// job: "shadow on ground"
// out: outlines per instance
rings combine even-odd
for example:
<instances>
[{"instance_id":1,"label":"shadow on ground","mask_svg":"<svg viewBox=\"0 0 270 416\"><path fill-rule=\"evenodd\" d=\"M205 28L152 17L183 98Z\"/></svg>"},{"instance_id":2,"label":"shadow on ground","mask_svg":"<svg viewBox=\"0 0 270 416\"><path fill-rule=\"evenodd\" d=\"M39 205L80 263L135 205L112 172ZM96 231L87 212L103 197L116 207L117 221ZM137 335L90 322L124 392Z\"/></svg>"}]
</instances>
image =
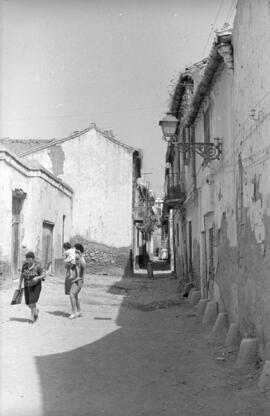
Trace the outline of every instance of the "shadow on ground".
<instances>
[{"instance_id":1,"label":"shadow on ground","mask_svg":"<svg viewBox=\"0 0 270 416\"><path fill-rule=\"evenodd\" d=\"M112 327L111 333L92 343L73 350L57 354L35 357L39 375L42 394L43 416L96 416L100 415L111 416L171 416L175 415L188 416L202 415L206 416L230 416L236 413L241 416L270 415L253 391L247 395L235 390L226 377L226 370L209 355L209 346L203 337L201 327L186 300L180 299L178 303L169 303L163 307L158 304L151 308L143 309L135 306L141 305L139 292L144 293L152 287L142 281L146 278L142 276L129 286L125 286L126 279L122 279L108 290L112 293L121 293L125 296L121 305L117 319L118 328ZM85 326L84 331L93 330L89 321L89 329ZM59 310L53 313L59 317ZM95 320L104 319L95 316Z\"/></svg>"},{"instance_id":2,"label":"shadow on ground","mask_svg":"<svg viewBox=\"0 0 270 416\"><path fill-rule=\"evenodd\" d=\"M59 317L64 317L66 318L70 316L70 314L66 312L60 311L46 311L46 313Z\"/></svg>"},{"instance_id":3,"label":"shadow on ground","mask_svg":"<svg viewBox=\"0 0 270 416\"><path fill-rule=\"evenodd\" d=\"M12 321L24 323L30 323L31 321L31 323L33 322L29 319L23 318L11 317L10 316L9 321Z\"/></svg>"}]
</instances>

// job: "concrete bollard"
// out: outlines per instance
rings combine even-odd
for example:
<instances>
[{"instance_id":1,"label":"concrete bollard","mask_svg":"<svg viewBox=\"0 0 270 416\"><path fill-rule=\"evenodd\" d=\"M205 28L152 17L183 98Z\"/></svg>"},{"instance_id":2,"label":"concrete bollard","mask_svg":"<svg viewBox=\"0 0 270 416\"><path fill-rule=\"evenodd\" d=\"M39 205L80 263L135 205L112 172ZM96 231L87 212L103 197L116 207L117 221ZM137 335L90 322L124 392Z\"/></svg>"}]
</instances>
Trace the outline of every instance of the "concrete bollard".
<instances>
[{"instance_id":1,"label":"concrete bollard","mask_svg":"<svg viewBox=\"0 0 270 416\"><path fill-rule=\"evenodd\" d=\"M223 313L218 313L212 332L216 335L222 335L226 333L228 326L228 318L227 313L221 312Z\"/></svg>"},{"instance_id":2,"label":"concrete bollard","mask_svg":"<svg viewBox=\"0 0 270 416\"><path fill-rule=\"evenodd\" d=\"M205 324L214 324L217 317L218 311L217 302L213 301L209 301L206 306L205 312L204 314L202 323Z\"/></svg>"},{"instance_id":3,"label":"concrete bollard","mask_svg":"<svg viewBox=\"0 0 270 416\"><path fill-rule=\"evenodd\" d=\"M150 260L147 264L147 270L148 278L152 278L151 279L154 277L153 270L153 262L151 261Z\"/></svg>"},{"instance_id":4,"label":"concrete bollard","mask_svg":"<svg viewBox=\"0 0 270 416\"><path fill-rule=\"evenodd\" d=\"M201 296L199 291L198 290L194 290L196 291L193 291L191 296L189 300L190 304L193 306L195 306L199 301Z\"/></svg>"},{"instance_id":5,"label":"concrete bollard","mask_svg":"<svg viewBox=\"0 0 270 416\"><path fill-rule=\"evenodd\" d=\"M190 302L191 298L193 294L196 290L195 288L191 288L190 292L189 293L187 298L190 304Z\"/></svg>"},{"instance_id":6,"label":"concrete bollard","mask_svg":"<svg viewBox=\"0 0 270 416\"><path fill-rule=\"evenodd\" d=\"M188 296L190 292L193 287L192 283L186 283L183 290L182 295L184 297L188 297Z\"/></svg>"},{"instance_id":7,"label":"concrete bollard","mask_svg":"<svg viewBox=\"0 0 270 416\"><path fill-rule=\"evenodd\" d=\"M226 347L230 347L239 346L241 341L241 335L239 325L235 323L231 323L225 339L225 345Z\"/></svg>"},{"instance_id":8,"label":"concrete bollard","mask_svg":"<svg viewBox=\"0 0 270 416\"><path fill-rule=\"evenodd\" d=\"M242 339L239 350L236 363L237 368L240 368L248 364L250 364L255 363L257 356L257 339L255 338L245 338L247 339Z\"/></svg>"},{"instance_id":9,"label":"concrete bollard","mask_svg":"<svg viewBox=\"0 0 270 416\"><path fill-rule=\"evenodd\" d=\"M207 299L200 299L198 304L197 315L200 320L202 320L204 315L207 304L210 301Z\"/></svg>"},{"instance_id":10,"label":"concrete bollard","mask_svg":"<svg viewBox=\"0 0 270 416\"><path fill-rule=\"evenodd\" d=\"M270 390L270 360L269 360L265 362L262 373L259 380L258 387L261 392L265 392L268 390Z\"/></svg>"}]
</instances>

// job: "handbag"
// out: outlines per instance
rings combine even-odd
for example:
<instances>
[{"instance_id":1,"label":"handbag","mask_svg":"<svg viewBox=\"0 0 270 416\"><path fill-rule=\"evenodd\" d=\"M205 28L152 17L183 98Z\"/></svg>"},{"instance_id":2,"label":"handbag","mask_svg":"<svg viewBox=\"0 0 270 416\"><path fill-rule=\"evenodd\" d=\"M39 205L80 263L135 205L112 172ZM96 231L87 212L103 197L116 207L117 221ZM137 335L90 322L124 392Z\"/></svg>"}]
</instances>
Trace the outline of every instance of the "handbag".
<instances>
[{"instance_id":1,"label":"handbag","mask_svg":"<svg viewBox=\"0 0 270 416\"><path fill-rule=\"evenodd\" d=\"M14 293L11 301L11 305L16 305L21 303L23 294L23 288L19 289L16 289Z\"/></svg>"}]
</instances>

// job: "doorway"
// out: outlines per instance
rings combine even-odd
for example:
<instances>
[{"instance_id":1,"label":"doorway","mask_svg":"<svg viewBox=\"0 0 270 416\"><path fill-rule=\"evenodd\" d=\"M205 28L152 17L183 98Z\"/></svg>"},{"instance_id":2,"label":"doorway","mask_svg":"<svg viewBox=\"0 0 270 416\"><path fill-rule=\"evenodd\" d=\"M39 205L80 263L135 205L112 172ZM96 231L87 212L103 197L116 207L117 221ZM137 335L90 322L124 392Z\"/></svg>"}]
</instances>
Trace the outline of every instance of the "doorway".
<instances>
[{"instance_id":1,"label":"doorway","mask_svg":"<svg viewBox=\"0 0 270 416\"><path fill-rule=\"evenodd\" d=\"M45 269L45 270L50 269L51 272L52 270L53 258L53 234L54 224L48 221L44 221L43 223L42 230L42 264Z\"/></svg>"},{"instance_id":2,"label":"doorway","mask_svg":"<svg viewBox=\"0 0 270 416\"><path fill-rule=\"evenodd\" d=\"M192 276L193 268L193 261L192 244L192 222L190 221L188 221L188 271L190 276Z\"/></svg>"},{"instance_id":3,"label":"doorway","mask_svg":"<svg viewBox=\"0 0 270 416\"><path fill-rule=\"evenodd\" d=\"M202 252L201 259L201 284L203 295L204 298L208 298L208 294L207 281L208 280L207 273L207 252L206 245L207 247L206 238L206 233L207 232L203 231L201 233L201 245L202 249L201 254Z\"/></svg>"},{"instance_id":4,"label":"doorway","mask_svg":"<svg viewBox=\"0 0 270 416\"><path fill-rule=\"evenodd\" d=\"M204 240L203 248L204 248L205 269L206 279L205 286L207 299L213 295L213 285L215 276L214 263L214 218L212 212L205 215L204 219L204 223L205 231L203 236Z\"/></svg>"},{"instance_id":5,"label":"doorway","mask_svg":"<svg viewBox=\"0 0 270 416\"><path fill-rule=\"evenodd\" d=\"M11 252L12 250L11 257L12 257L11 262L11 269L13 278L17 279L21 266L20 250L21 230L21 222L22 214L21 216L23 204L26 194L22 189L16 189L12 191L12 231Z\"/></svg>"}]
</instances>

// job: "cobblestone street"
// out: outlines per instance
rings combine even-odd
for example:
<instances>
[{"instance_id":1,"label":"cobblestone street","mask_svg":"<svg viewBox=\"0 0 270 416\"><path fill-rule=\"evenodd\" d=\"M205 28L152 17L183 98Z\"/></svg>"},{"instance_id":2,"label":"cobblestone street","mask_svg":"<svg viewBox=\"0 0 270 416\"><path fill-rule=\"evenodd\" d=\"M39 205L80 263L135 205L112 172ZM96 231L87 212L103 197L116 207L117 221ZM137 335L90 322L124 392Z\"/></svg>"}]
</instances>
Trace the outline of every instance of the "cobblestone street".
<instances>
[{"instance_id":1,"label":"cobblestone street","mask_svg":"<svg viewBox=\"0 0 270 416\"><path fill-rule=\"evenodd\" d=\"M234 415L251 416L270 416L270 399L258 391L257 384L260 370L253 367L240 370L235 369L235 353L225 351L221 343L211 338L211 328L203 328L196 315L196 309L178 294L176 280L172 280L165 274L154 280L148 280L144 274L131 279L121 279L108 276L88 275L82 293L83 316L72 321L68 319L69 313L69 299L63 295L63 282L54 277L49 277L43 286L40 305L40 317L36 324L28 325L29 310L23 304L16 306L9 305L13 289L5 290L1 293L1 387L2 391L1 416L74 416L100 416L138 416L177 415L230 416Z\"/></svg>"}]
</instances>

